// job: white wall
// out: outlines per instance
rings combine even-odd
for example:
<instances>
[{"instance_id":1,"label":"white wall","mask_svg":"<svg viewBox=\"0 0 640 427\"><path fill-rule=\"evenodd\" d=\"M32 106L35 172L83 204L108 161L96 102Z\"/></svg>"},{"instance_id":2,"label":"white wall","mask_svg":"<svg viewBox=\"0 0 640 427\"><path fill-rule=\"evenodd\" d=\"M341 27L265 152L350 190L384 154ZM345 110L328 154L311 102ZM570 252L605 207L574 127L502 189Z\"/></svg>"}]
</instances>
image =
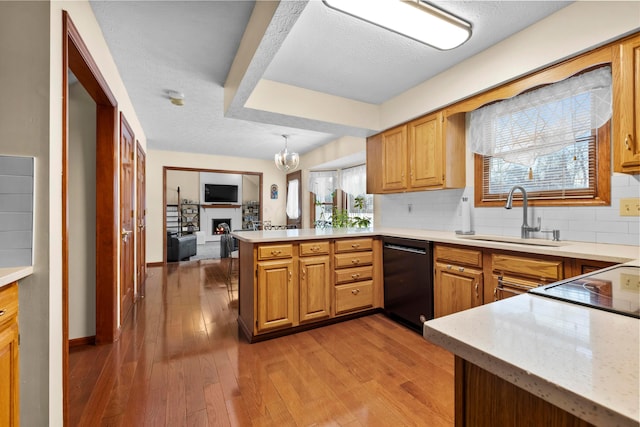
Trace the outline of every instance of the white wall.
<instances>
[{"instance_id":1,"label":"white wall","mask_svg":"<svg viewBox=\"0 0 640 427\"><path fill-rule=\"evenodd\" d=\"M79 82L69 87L69 256L69 339L95 336L96 302L96 190L96 104Z\"/></svg>"},{"instance_id":2,"label":"white wall","mask_svg":"<svg viewBox=\"0 0 640 427\"><path fill-rule=\"evenodd\" d=\"M163 247L162 249L163 212L162 187L164 167L178 167L199 169L226 170L237 172L263 172L263 192L262 196L263 204L263 220L269 220L274 224L286 224L285 207L285 196L283 190L286 186L285 175L276 168L272 160L266 160L177 152L154 150L149 150L147 156L147 263L153 263L162 262ZM280 189L279 199L271 200L269 192L271 184L277 184Z\"/></svg>"}]
</instances>

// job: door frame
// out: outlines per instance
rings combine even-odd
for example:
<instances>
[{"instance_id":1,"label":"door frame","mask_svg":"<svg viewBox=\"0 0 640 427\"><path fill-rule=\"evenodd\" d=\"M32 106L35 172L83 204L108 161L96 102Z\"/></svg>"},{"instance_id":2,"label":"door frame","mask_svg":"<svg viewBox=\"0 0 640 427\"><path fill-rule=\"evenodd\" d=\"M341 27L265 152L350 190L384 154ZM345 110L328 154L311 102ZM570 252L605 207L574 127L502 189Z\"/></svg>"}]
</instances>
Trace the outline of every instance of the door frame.
<instances>
[{"instance_id":1,"label":"door frame","mask_svg":"<svg viewBox=\"0 0 640 427\"><path fill-rule=\"evenodd\" d=\"M195 168L181 167L163 166L163 172L162 207L163 213L163 250L162 265L167 265L167 233L166 226L167 220L166 213L167 197L166 199L167 189L167 171L171 170L178 171L197 172L234 174L245 175L254 175L259 177L259 195L260 215L261 221L264 218L263 213L264 206L263 205L263 172L236 171L212 169Z\"/></svg>"},{"instance_id":2,"label":"door frame","mask_svg":"<svg viewBox=\"0 0 640 427\"><path fill-rule=\"evenodd\" d=\"M136 140L136 196L136 221L135 225L136 243L136 299L140 298L144 298L146 290L145 286L146 284L146 155L139 141Z\"/></svg>"},{"instance_id":3,"label":"door frame","mask_svg":"<svg viewBox=\"0 0 640 427\"><path fill-rule=\"evenodd\" d=\"M96 343L112 342L118 339L119 333L116 313L117 309L118 239L118 154L117 121L118 105L114 95L100 71L67 11L63 11L62 16L62 148L62 307L62 335L63 414L65 425L68 425L69 325L69 174L69 133L68 124L69 114L68 71L72 71L82 85L96 103L96 196L96 239Z\"/></svg>"}]
</instances>

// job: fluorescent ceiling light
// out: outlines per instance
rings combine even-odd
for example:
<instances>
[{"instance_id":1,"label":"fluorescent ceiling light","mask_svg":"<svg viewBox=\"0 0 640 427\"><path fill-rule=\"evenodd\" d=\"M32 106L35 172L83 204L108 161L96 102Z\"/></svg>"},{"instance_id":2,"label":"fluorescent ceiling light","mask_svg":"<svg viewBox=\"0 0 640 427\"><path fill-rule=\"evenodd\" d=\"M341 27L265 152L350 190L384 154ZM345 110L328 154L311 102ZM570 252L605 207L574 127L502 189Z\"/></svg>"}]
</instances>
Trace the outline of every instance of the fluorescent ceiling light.
<instances>
[{"instance_id":1,"label":"fluorescent ceiling light","mask_svg":"<svg viewBox=\"0 0 640 427\"><path fill-rule=\"evenodd\" d=\"M350 15L441 50L448 50L460 46L471 37L471 24L420 0L322 0L329 7Z\"/></svg>"}]
</instances>

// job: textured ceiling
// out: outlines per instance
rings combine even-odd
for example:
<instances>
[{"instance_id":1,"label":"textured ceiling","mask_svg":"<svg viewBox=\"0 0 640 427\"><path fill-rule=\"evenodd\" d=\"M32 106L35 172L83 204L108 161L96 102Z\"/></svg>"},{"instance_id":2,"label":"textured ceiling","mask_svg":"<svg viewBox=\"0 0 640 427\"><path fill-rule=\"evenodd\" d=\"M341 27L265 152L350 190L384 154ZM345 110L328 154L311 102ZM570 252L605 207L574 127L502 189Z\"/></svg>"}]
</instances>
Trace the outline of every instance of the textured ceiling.
<instances>
[{"instance_id":1,"label":"textured ceiling","mask_svg":"<svg viewBox=\"0 0 640 427\"><path fill-rule=\"evenodd\" d=\"M224 85L254 6L254 1L92 1L91 4L147 137L148 148L268 159L283 146L282 134L289 134L289 148L302 154L344 135L366 136L370 130L349 128L282 115L250 110L241 105L231 109L235 118L224 117ZM261 78L378 105L536 22L570 3L555 1L439 1L431 2L471 22L474 34L467 43L454 50L442 52L331 10L317 0L284 3L279 11L286 15L272 25L260 46L260 64L245 75L247 92ZM185 106L179 107L170 104L167 93L170 89L185 93Z\"/></svg>"}]
</instances>

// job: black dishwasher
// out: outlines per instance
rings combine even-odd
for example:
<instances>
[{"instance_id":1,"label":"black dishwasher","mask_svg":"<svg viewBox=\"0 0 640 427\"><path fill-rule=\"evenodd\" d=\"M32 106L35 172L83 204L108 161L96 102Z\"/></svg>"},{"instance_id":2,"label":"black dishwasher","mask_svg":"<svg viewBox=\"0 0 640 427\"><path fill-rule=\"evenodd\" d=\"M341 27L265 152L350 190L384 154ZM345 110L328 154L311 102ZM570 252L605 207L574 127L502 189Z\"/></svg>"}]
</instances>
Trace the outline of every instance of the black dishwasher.
<instances>
[{"instance_id":1,"label":"black dishwasher","mask_svg":"<svg viewBox=\"0 0 640 427\"><path fill-rule=\"evenodd\" d=\"M383 237L384 311L391 318L422 334L422 322L419 317L423 316L428 320L433 319L433 281L432 258L432 246L431 242L419 240L389 237Z\"/></svg>"}]
</instances>

